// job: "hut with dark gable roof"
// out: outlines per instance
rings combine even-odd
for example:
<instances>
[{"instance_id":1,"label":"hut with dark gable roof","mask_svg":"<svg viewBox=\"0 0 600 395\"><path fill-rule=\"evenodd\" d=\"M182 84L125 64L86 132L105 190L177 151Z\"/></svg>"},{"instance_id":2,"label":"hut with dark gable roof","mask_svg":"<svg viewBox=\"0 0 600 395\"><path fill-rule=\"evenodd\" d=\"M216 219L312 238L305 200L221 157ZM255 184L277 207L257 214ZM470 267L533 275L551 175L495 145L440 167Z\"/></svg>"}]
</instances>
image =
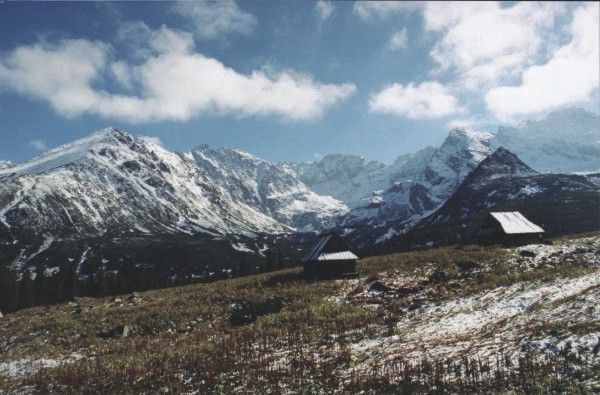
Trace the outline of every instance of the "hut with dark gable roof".
<instances>
[{"instance_id":1,"label":"hut with dark gable roof","mask_svg":"<svg viewBox=\"0 0 600 395\"><path fill-rule=\"evenodd\" d=\"M479 244L525 245L539 242L544 232L541 227L533 223L526 218L519 212L490 212L474 235Z\"/></svg>"},{"instance_id":2,"label":"hut with dark gable roof","mask_svg":"<svg viewBox=\"0 0 600 395\"><path fill-rule=\"evenodd\" d=\"M355 274L356 270L356 260L359 259L357 255L353 253L342 239L334 232L321 235L318 240L303 258L302 262L304 270L304 274L308 277L334 277Z\"/></svg>"}]
</instances>

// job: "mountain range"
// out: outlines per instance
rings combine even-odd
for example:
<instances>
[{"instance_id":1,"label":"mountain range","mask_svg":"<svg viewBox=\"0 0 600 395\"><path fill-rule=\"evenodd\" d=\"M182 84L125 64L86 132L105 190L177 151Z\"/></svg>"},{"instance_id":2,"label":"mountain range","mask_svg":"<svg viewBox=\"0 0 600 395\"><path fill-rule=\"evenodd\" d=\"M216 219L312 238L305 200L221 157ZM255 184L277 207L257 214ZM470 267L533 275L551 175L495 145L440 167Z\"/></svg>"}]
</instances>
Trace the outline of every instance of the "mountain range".
<instances>
[{"instance_id":1,"label":"mountain range","mask_svg":"<svg viewBox=\"0 0 600 395\"><path fill-rule=\"evenodd\" d=\"M220 248L263 254L270 236L286 237L337 228L356 246L385 241L406 232L424 218L444 218L436 211L447 206L456 194L479 179L490 180L509 169L522 179L537 179L540 183L516 182L505 188L511 189L515 198L553 190L541 172L594 172L600 168L599 116L580 109L567 109L550 114L546 118L511 127L501 127L496 134L465 128L453 129L440 147L428 147L414 154L401 155L390 165L350 155L329 155L318 161L303 163L272 163L238 149L215 149L202 145L186 153L175 153L112 128L101 130L84 138L49 151L23 164L0 161L0 242L4 247L0 253L0 264L19 266L37 259L49 259L51 250L58 248L72 261L84 262L93 256L102 263L112 248L106 240L146 240L139 249L160 245L156 240L169 240L171 247L175 236L220 240ZM473 194L478 200L472 207L491 208L497 202L489 195ZM555 179L556 188L570 188L576 183L571 175ZM586 191L594 188L594 175L578 181ZM98 249L98 238L103 240L104 249ZM513 153L525 158L524 164ZM186 258L189 264L197 257Z\"/></svg>"},{"instance_id":2,"label":"mountain range","mask_svg":"<svg viewBox=\"0 0 600 395\"><path fill-rule=\"evenodd\" d=\"M566 174L539 173L529 167L514 154L503 147L499 147L495 152L482 161L440 209L420 222L419 226L463 219L478 213L483 213L492 208L497 208L509 205L535 205L539 206L537 210L530 210L535 217L535 211L543 211L543 206L539 200L553 198L557 201L554 206L559 203L566 204L575 199L577 195L589 194L593 197L598 197L598 186L582 175ZM583 209L577 220L582 231L587 220L597 224L599 219L593 212L585 213Z\"/></svg>"}]
</instances>

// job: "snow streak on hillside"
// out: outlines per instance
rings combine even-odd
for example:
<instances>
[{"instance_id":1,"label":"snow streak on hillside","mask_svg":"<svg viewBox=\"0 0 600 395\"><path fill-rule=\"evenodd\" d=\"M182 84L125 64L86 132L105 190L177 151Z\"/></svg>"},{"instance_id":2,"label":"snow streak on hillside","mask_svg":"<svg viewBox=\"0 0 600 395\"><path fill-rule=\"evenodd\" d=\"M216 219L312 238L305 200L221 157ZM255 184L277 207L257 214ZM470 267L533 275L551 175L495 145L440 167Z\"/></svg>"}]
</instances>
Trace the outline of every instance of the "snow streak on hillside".
<instances>
[{"instance_id":1,"label":"snow streak on hillside","mask_svg":"<svg viewBox=\"0 0 600 395\"><path fill-rule=\"evenodd\" d=\"M396 358L417 362L424 359L458 360L463 356L485 360L508 355L517 364L518 357L528 350L542 356L546 350L555 353L568 348L573 352L591 355L591 351L600 344L600 332L564 335L559 331L550 331L553 327L585 325L591 327L599 325L600 321L597 311L600 294L600 269L591 274L573 278L558 278L539 283L521 283L505 286L432 305L410 312L396 324L393 336L366 340L352 345L353 353L365 368L376 362L383 364ZM597 253L600 243L600 238L582 239L576 243L563 243L555 246L539 245L528 246L515 250L511 261L514 266L524 265L525 271L541 265L548 265L568 258L570 254L577 254L587 260L589 265L600 265L600 259ZM525 260L518 254L525 249L535 254L535 258ZM600 354L596 353L592 364L600 364ZM380 279L389 285L393 285L392 279ZM587 244L591 248L582 248L579 244ZM353 296L361 298L364 292Z\"/></svg>"}]
</instances>

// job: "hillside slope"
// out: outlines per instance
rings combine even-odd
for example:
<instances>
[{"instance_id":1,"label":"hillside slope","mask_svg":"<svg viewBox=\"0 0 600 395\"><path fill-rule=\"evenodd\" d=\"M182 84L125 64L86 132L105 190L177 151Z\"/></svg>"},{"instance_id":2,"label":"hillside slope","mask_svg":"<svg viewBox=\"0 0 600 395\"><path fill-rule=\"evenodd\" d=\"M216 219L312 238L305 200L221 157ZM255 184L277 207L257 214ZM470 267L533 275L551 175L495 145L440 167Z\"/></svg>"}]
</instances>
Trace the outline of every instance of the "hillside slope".
<instances>
[{"instance_id":1,"label":"hillside slope","mask_svg":"<svg viewBox=\"0 0 600 395\"><path fill-rule=\"evenodd\" d=\"M23 310L0 318L0 390L53 393L74 391L95 392L196 392L295 393L309 389L319 392L430 392L441 386L452 392L528 392L541 387L550 392L593 392L600 389L600 321L596 312L600 289L600 235L556 240L553 245L535 245L514 249L469 247L461 249L447 248L364 259L358 263L358 279L306 282L295 269L239 279L98 299L80 299L68 304Z\"/></svg>"}]
</instances>

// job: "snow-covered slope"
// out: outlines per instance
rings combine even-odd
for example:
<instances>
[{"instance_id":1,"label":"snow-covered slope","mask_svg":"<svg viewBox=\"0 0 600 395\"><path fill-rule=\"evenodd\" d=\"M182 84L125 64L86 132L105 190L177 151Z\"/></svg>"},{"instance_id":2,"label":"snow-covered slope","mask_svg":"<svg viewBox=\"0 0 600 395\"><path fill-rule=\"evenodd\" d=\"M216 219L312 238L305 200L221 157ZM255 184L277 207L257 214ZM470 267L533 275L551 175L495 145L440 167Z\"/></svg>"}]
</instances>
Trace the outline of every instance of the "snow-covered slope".
<instances>
[{"instance_id":1,"label":"snow-covered slope","mask_svg":"<svg viewBox=\"0 0 600 395\"><path fill-rule=\"evenodd\" d=\"M337 218L347 212L347 208L344 204L329 196L321 196L312 191L295 176L294 172L284 165L272 163L261 159L241 150L224 148L216 150L204 145L193 150L191 154L195 160L195 164L206 172L207 177L235 201L244 202L279 222L303 231L319 230L332 225Z\"/></svg>"},{"instance_id":2,"label":"snow-covered slope","mask_svg":"<svg viewBox=\"0 0 600 395\"><path fill-rule=\"evenodd\" d=\"M600 170L600 117L596 114L591 113L579 108L569 108L550 113L544 118L538 121L527 121L515 127L500 127L491 142L493 148L503 146L516 154L526 163L534 169L540 171L558 173L587 172Z\"/></svg>"},{"instance_id":3,"label":"snow-covered slope","mask_svg":"<svg viewBox=\"0 0 600 395\"><path fill-rule=\"evenodd\" d=\"M318 196L291 175L284 166L271 164L238 150L211 150L206 147L199 148L188 154L177 154L114 129L105 129L82 139L52 150L26 163L0 171L0 229L5 238L28 238L87 237L100 235L177 233L242 234L249 232L281 233L296 228L321 229L334 217L346 212L345 206L332 198Z\"/></svg>"},{"instance_id":4,"label":"snow-covered slope","mask_svg":"<svg viewBox=\"0 0 600 395\"><path fill-rule=\"evenodd\" d=\"M393 166L387 166L376 161L366 162L364 158L353 155L334 154L336 155L329 155L318 161L305 163L294 166L298 178L315 192L321 195L331 196L345 203L350 207L357 206L363 198L370 196L374 191L382 190L390 186Z\"/></svg>"}]
</instances>

